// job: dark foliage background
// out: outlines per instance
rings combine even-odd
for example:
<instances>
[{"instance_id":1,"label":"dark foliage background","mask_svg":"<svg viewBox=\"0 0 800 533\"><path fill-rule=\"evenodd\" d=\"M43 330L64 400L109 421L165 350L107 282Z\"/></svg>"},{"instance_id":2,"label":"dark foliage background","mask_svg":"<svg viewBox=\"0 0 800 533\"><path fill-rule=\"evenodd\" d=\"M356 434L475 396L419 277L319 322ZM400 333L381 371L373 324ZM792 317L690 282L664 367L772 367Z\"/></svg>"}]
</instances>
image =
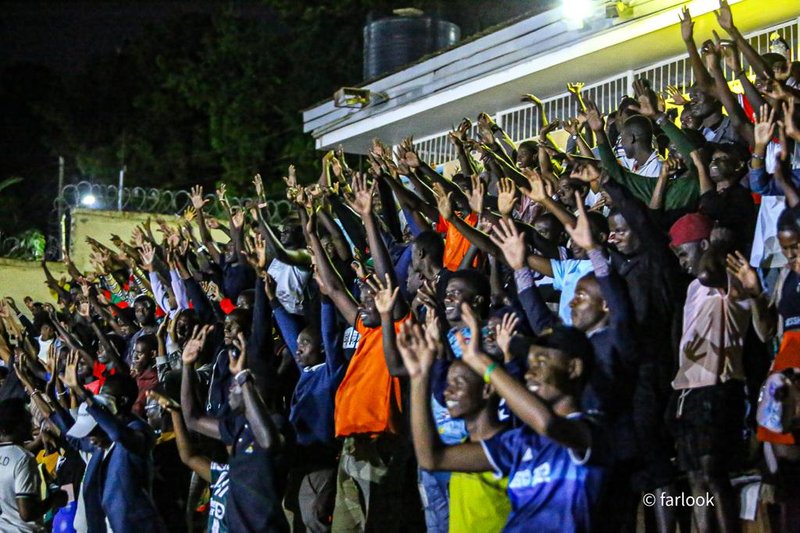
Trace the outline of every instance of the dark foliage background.
<instances>
[{"instance_id":1,"label":"dark foliage background","mask_svg":"<svg viewBox=\"0 0 800 533\"><path fill-rule=\"evenodd\" d=\"M7 236L29 230L47 231L47 219L57 194L58 154L66 159L66 184L82 179L115 184L120 167L127 166L126 185L179 189L198 183L210 186L223 179L234 192L242 192L257 171L276 194L288 163L297 163L299 174L309 180L319 171L311 137L303 134L300 110L330 96L337 87L360 83L362 67L362 28L369 15L376 16L399 7L417 7L460 24L463 39L552 2L548 0L451 1L339 0L308 2L293 0L264 0L256 2L26 2L9 5L0 24L0 45L6 52L0 62L0 181L19 176L23 180L0 190L0 231Z\"/></svg>"}]
</instances>

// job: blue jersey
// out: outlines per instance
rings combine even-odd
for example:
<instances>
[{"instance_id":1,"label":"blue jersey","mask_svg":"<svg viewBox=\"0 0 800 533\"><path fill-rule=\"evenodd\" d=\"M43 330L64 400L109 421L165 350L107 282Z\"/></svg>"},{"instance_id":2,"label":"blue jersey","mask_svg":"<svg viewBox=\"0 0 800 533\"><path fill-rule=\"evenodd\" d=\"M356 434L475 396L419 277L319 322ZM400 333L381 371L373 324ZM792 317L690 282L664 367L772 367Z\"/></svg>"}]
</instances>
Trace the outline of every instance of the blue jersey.
<instances>
[{"instance_id":1,"label":"blue jersey","mask_svg":"<svg viewBox=\"0 0 800 533\"><path fill-rule=\"evenodd\" d=\"M508 493L512 509L504 529L507 532L587 532L592 531L605 477L605 458L607 454L604 434L598 425L587 418L592 429L592 448L578 454L562 445L538 434L526 426L500 433L481 443L488 459L498 476L508 476Z\"/></svg>"}]
</instances>

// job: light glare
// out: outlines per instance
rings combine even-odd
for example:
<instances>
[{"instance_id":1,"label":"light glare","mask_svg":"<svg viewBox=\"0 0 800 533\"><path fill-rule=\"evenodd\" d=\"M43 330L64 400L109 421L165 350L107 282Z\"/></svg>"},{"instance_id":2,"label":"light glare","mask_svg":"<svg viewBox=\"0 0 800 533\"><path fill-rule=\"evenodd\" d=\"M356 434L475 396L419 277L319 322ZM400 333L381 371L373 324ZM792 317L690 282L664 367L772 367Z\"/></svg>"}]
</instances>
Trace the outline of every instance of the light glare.
<instances>
[{"instance_id":1,"label":"light glare","mask_svg":"<svg viewBox=\"0 0 800 533\"><path fill-rule=\"evenodd\" d=\"M562 9L564 18L573 21L578 22L591 17L594 7L592 0L563 0Z\"/></svg>"},{"instance_id":2,"label":"light glare","mask_svg":"<svg viewBox=\"0 0 800 533\"><path fill-rule=\"evenodd\" d=\"M86 206L90 207L95 205L97 200L95 196L91 193L86 195L81 199L81 203L85 206Z\"/></svg>"}]
</instances>

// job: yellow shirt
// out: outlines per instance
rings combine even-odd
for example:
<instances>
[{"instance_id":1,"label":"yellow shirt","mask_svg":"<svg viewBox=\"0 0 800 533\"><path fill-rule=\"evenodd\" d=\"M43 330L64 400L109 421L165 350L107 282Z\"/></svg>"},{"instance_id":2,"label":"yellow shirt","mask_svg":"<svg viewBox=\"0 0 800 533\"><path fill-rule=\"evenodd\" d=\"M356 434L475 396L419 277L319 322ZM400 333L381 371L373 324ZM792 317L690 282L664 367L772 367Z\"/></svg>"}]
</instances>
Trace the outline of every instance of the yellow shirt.
<instances>
[{"instance_id":1,"label":"yellow shirt","mask_svg":"<svg viewBox=\"0 0 800 533\"><path fill-rule=\"evenodd\" d=\"M502 531L512 507L507 493L508 477L498 479L492 472L475 473L468 473L452 472L450 481L449 533L494 533Z\"/></svg>"}]
</instances>

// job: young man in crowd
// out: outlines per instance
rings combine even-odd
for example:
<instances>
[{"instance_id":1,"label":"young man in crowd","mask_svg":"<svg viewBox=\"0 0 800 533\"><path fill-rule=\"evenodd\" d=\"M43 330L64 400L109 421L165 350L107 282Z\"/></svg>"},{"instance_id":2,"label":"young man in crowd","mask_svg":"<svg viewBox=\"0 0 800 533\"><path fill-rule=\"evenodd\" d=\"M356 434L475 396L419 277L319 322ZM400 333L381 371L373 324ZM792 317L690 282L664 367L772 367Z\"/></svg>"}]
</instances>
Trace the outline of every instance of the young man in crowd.
<instances>
[{"instance_id":1,"label":"young man in crowd","mask_svg":"<svg viewBox=\"0 0 800 533\"><path fill-rule=\"evenodd\" d=\"M497 434L486 440L444 447L437 441L429 407L431 365L443 348L442 340L425 332L420 326L404 325L400 340L401 351L411 380L411 407L412 431L417 459L423 468L461 472L494 472L499 476L509 476L508 488L512 509L503 531L551 530L554 524L564 531L589 531L597 521L596 511L600 502L605 475L604 460L608 453L601 427L580 412L579 395L591 364L592 350L584 334L576 329L562 326L532 342L520 339L510 349L528 360L524 386L508 374L495 362L479 349L480 332L478 319L466 303L461 305L471 333L469 345L459 333L464 363L490 383L511 409L525 423L522 427Z\"/></svg>"}]
</instances>

